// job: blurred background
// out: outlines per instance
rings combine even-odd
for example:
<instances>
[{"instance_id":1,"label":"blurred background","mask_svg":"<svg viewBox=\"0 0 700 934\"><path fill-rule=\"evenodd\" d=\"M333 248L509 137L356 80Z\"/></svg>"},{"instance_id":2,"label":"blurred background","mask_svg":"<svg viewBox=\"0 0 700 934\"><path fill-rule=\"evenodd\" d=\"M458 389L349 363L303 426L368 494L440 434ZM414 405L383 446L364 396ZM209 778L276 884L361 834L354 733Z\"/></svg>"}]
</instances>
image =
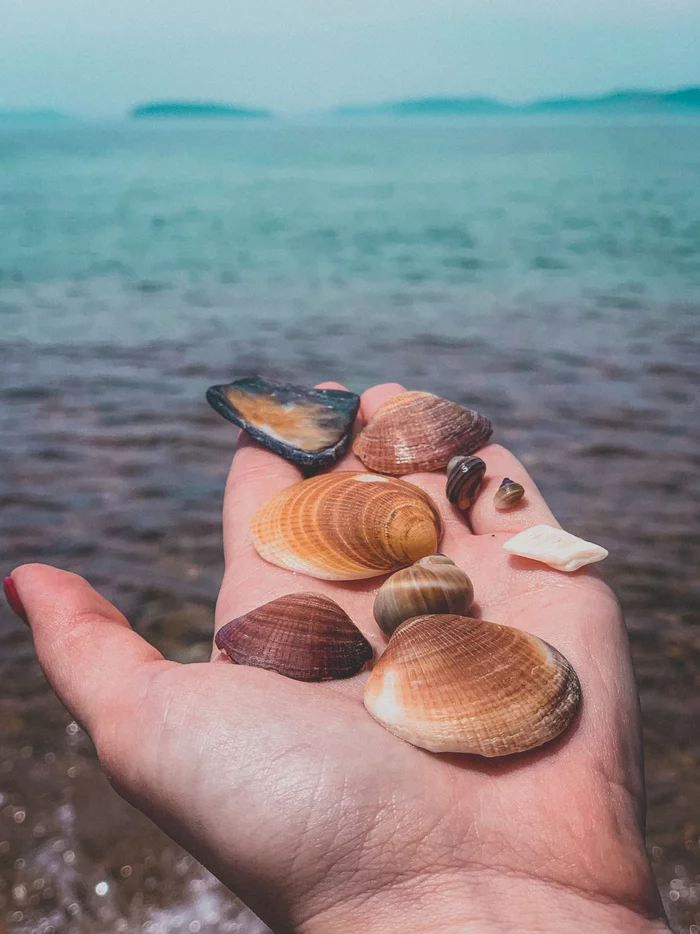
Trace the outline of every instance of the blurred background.
<instances>
[{"instance_id":1,"label":"blurred background","mask_svg":"<svg viewBox=\"0 0 700 934\"><path fill-rule=\"evenodd\" d=\"M565 527L610 549L604 571L627 613L643 709L647 763L649 852L675 932L700 934L700 503L697 479L700 466L700 6L693 0L494 0L487 7L472 1L269 0L253 5L219 0L94 3L89 0L0 1L0 548L4 570L35 559L82 573L129 616L136 628L172 658L187 661L207 658L214 599L222 568L219 511L235 433L203 401L207 385L258 372L304 383L337 378L356 391L389 378L472 405L492 417L497 435L526 462ZM265 929L202 869L114 794L102 777L89 741L50 693L33 656L29 634L4 606L0 610L0 919L16 934L255 933Z\"/></svg>"}]
</instances>

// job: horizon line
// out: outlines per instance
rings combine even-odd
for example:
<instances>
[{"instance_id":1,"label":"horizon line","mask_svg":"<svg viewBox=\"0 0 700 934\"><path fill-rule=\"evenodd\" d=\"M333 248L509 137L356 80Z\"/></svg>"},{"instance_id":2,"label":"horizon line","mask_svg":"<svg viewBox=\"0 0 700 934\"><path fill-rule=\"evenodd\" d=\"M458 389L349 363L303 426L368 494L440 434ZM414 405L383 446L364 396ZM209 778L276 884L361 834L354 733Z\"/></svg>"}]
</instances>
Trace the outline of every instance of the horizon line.
<instances>
[{"instance_id":1,"label":"horizon line","mask_svg":"<svg viewBox=\"0 0 700 934\"><path fill-rule=\"evenodd\" d=\"M700 78L698 83L659 87L633 86L615 87L605 92L573 94L557 94L526 98L510 98L478 92L468 94L454 93L425 94L387 98L376 98L370 101L337 103L328 106L293 109L274 109L261 104L250 104L219 98L152 98L131 105L125 110L99 114L65 110L45 105L23 106L10 106L0 105L0 117L41 115L75 119L85 118L94 119L120 116L129 120L140 108L176 106L216 106L254 112L264 112L265 118L329 115L342 115L342 111L367 110L404 104L431 102L481 102L516 109L551 103L572 102L596 102L619 96L634 95L666 96L685 91L700 90Z\"/></svg>"}]
</instances>

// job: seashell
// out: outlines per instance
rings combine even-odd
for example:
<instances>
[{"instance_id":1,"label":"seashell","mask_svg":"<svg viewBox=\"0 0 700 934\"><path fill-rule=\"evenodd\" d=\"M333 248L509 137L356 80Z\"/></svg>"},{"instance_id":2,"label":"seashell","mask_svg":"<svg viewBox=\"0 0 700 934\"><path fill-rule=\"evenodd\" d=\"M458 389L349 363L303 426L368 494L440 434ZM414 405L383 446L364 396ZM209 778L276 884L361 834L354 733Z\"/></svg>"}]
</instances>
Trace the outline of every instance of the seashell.
<instances>
[{"instance_id":1,"label":"seashell","mask_svg":"<svg viewBox=\"0 0 700 934\"><path fill-rule=\"evenodd\" d=\"M609 552L600 546L577 537L563 530L545 525L537 525L519 533L503 544L504 549L512 554L544 563L553 568L561 571L572 572L586 565L600 561L607 557Z\"/></svg>"},{"instance_id":2,"label":"seashell","mask_svg":"<svg viewBox=\"0 0 700 934\"><path fill-rule=\"evenodd\" d=\"M342 608L329 598L315 593L295 593L274 600L226 624L216 634L215 643L234 663L272 670L287 677L304 681L320 681L350 677L360 671L372 658L372 647Z\"/></svg>"},{"instance_id":3,"label":"seashell","mask_svg":"<svg viewBox=\"0 0 700 934\"><path fill-rule=\"evenodd\" d=\"M522 485L508 478L504 478L494 496L494 504L495 508L502 511L510 509L518 503L523 498L525 491Z\"/></svg>"},{"instance_id":4,"label":"seashell","mask_svg":"<svg viewBox=\"0 0 700 934\"><path fill-rule=\"evenodd\" d=\"M390 636L401 623L413 617L426 614L450 614L465 615L473 603L473 586L467 574L456 566L447 556L436 554L422 558L410 567L400 570L387 579L378 591L374 605L374 617L383 632Z\"/></svg>"},{"instance_id":5,"label":"seashell","mask_svg":"<svg viewBox=\"0 0 700 934\"><path fill-rule=\"evenodd\" d=\"M459 752L491 757L526 751L554 739L570 724L580 703L580 687L577 675L567 660L552 646L530 634L507 626L454 615L428 615L409 620L398 628L369 676L363 699L368 712L392 733L411 744L436 752Z\"/></svg>"},{"instance_id":6,"label":"seashell","mask_svg":"<svg viewBox=\"0 0 700 934\"><path fill-rule=\"evenodd\" d=\"M372 419L355 439L353 451L368 469L396 476L418 471L431 471L444 468L454 455L470 455L485 444L492 434L492 425L488 419L476 412L426 392L404 392L390 399L379 407Z\"/></svg>"},{"instance_id":7,"label":"seashell","mask_svg":"<svg viewBox=\"0 0 700 934\"><path fill-rule=\"evenodd\" d=\"M306 467L322 468L332 465L344 454L349 446L353 426L360 404L359 395L345 391L328 389L309 389L297 386L276 384L259 377L251 377L223 385L212 386L207 390L206 399L218 413L244 430L254 439L285 459Z\"/></svg>"},{"instance_id":8,"label":"seashell","mask_svg":"<svg viewBox=\"0 0 700 934\"><path fill-rule=\"evenodd\" d=\"M436 551L442 534L442 524L437 507L426 493L412 484L397 479L360 472L337 472L307 479L284 489L257 511L251 522L253 541L258 553L270 563L318 578L332 580L362 579L392 572Z\"/></svg>"},{"instance_id":9,"label":"seashell","mask_svg":"<svg viewBox=\"0 0 700 934\"><path fill-rule=\"evenodd\" d=\"M448 500L464 513L470 508L476 498L476 494L486 471L486 466L483 460L476 455L469 456L456 456L451 458L447 466L447 472L446 495Z\"/></svg>"}]
</instances>

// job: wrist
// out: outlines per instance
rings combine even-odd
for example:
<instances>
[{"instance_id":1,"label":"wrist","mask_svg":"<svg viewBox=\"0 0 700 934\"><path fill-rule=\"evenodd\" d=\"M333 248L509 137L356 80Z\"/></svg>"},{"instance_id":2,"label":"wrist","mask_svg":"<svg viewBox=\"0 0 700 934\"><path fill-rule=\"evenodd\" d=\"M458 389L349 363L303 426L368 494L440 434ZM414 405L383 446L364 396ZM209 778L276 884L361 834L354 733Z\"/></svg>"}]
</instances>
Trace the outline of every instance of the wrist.
<instances>
[{"instance_id":1,"label":"wrist","mask_svg":"<svg viewBox=\"0 0 700 934\"><path fill-rule=\"evenodd\" d=\"M471 872L469 881L458 875L448 878L425 877L395 884L389 889L337 901L294 928L300 934L404 934L408 931L420 931L424 934L511 934L515 930L528 934L565 934L586 929L586 934L670 934L655 892L635 906L629 906L571 888L526 877L490 870L482 872Z\"/></svg>"}]
</instances>

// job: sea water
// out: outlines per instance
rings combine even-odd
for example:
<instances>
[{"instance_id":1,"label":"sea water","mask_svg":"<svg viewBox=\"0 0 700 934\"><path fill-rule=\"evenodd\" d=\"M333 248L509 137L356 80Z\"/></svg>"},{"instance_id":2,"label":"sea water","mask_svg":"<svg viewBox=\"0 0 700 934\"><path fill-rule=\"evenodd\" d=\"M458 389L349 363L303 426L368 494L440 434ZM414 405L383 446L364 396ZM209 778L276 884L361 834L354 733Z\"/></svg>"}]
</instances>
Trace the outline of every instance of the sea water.
<instances>
[{"instance_id":1,"label":"sea water","mask_svg":"<svg viewBox=\"0 0 700 934\"><path fill-rule=\"evenodd\" d=\"M206 385L257 372L308 383L337 378L356 390L389 378L483 409L496 425L495 439L512 447L529 468L565 527L610 549L603 570L626 608L645 718L650 854L676 930L700 923L700 849L697 826L700 766L698 601L700 428L700 122L614 124L493 119L443 122L80 123L0 128L0 552L5 567L37 559L82 573L169 657L185 662L208 658L215 593L221 576L220 505L235 434L204 403ZM210 876L116 797L102 777L89 740L54 699L37 667L26 630L2 609L0 621L0 916L19 932L251 932L260 928Z\"/></svg>"}]
</instances>

